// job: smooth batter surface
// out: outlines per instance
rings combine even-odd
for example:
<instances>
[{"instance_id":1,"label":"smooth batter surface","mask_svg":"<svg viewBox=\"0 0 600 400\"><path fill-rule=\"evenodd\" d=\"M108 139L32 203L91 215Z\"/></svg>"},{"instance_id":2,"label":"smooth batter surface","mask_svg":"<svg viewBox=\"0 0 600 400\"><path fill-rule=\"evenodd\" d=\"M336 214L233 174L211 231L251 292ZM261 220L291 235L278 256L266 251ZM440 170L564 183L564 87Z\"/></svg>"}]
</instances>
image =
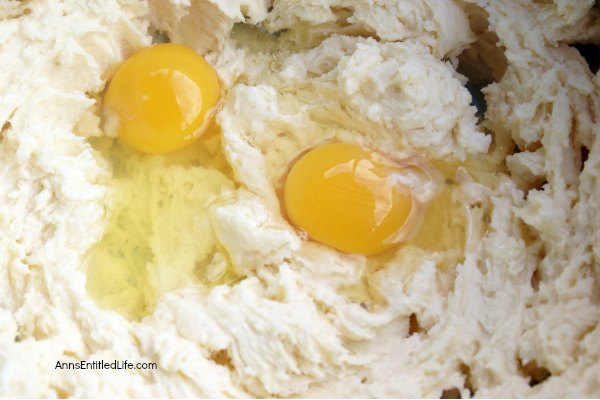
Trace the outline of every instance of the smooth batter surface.
<instances>
[{"instance_id":1,"label":"smooth batter surface","mask_svg":"<svg viewBox=\"0 0 600 400\"><path fill-rule=\"evenodd\" d=\"M600 75L593 73L571 43L600 43L600 17L593 0L524 1L444 0L188 1L29 1L0 2L0 361L0 394L10 397L186 397L438 397L458 392L464 397L600 397L600 191L596 188L600 175ZM334 141L357 143L399 158L419 155L444 177L416 235L396 251L375 257L348 255L306 240L283 218L278 193L290 161L310 145ZM216 69L227 90L219 115L220 136L173 155L145 157L124 147L103 132L98 103L107 80L125 58L150 44L155 33L201 52ZM157 370L59 370L56 362L125 360L157 363ZM479 120L465 85L469 79L484 88L487 111Z\"/></svg>"}]
</instances>

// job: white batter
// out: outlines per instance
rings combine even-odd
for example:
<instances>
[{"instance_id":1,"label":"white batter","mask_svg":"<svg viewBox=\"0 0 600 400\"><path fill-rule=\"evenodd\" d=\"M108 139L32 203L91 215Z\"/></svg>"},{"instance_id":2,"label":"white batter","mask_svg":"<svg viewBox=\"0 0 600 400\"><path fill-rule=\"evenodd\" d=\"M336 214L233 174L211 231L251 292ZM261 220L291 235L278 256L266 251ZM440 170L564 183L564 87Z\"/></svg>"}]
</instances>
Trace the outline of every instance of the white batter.
<instances>
[{"instance_id":1,"label":"white batter","mask_svg":"<svg viewBox=\"0 0 600 400\"><path fill-rule=\"evenodd\" d=\"M101 1L1 0L0 5L0 351L0 395L11 397L272 397L438 397L458 392L464 397L600 397L600 207L600 78L569 43L600 42L600 14L593 0L425 0L274 0L123 0ZM427 211L420 233L391 255L371 258L344 254L302 238L281 215L277 190L282 172L302 148L325 140L352 141L399 155L419 152L446 177L447 183ZM136 51L150 45L156 31L203 54L217 70L228 90L218 117L222 138L199 144L180 158L134 156L121 150L102 132L97 102L114 66ZM93 265L115 264L103 250L139 224L137 239L148 257L133 286L116 269L104 275ZM56 362L125 360L157 363L157 370L60 370ZM459 69L472 77L485 74L487 111L480 123ZM142 200L151 197L162 201L160 211ZM541 376L549 378L532 387L529 379ZM128 218L121 230L116 217Z\"/></svg>"}]
</instances>

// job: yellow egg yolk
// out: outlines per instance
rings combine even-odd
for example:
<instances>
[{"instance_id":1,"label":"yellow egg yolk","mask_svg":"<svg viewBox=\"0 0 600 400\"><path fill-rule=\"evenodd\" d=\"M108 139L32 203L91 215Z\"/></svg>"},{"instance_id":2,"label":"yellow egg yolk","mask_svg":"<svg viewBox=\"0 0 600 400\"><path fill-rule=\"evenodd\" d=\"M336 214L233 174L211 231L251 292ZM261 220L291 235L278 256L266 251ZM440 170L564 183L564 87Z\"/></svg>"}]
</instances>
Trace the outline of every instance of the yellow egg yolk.
<instances>
[{"instance_id":1,"label":"yellow egg yolk","mask_svg":"<svg viewBox=\"0 0 600 400\"><path fill-rule=\"evenodd\" d=\"M119 68L110 82L104 98L103 109L106 131L117 134L121 140L136 149L148 153L159 154L171 152L183 148L202 136L211 124L220 96L220 84L216 72L202 57L189 48L174 44L160 44L145 49L128 58Z\"/></svg>"},{"instance_id":2,"label":"yellow egg yolk","mask_svg":"<svg viewBox=\"0 0 600 400\"><path fill-rule=\"evenodd\" d=\"M375 160L372 153L357 145L341 143L322 145L306 153L292 166L285 181L283 191L283 200L285 211L291 223L307 234L309 238L344 252L371 255L385 251L398 244L398 238L413 209L413 199L409 190L394 179L389 167Z\"/></svg>"}]
</instances>

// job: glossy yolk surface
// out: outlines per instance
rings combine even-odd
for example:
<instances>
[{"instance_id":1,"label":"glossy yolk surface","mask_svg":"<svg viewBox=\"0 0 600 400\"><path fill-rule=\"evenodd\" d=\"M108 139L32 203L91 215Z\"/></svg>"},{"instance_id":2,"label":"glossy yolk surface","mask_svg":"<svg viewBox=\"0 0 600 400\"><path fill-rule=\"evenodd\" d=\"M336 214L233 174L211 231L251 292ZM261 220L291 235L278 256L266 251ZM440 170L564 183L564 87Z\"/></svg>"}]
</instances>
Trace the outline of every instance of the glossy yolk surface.
<instances>
[{"instance_id":1,"label":"glossy yolk surface","mask_svg":"<svg viewBox=\"0 0 600 400\"><path fill-rule=\"evenodd\" d=\"M119 68L110 83L104 99L103 110L105 121L105 129L115 131L121 140L138 150L149 153L166 153L180 149L202 136L212 121L214 112L220 98L220 86L218 76L211 66L199 55L189 48L174 44L160 44L145 49L128 58Z\"/></svg>"},{"instance_id":2,"label":"glossy yolk surface","mask_svg":"<svg viewBox=\"0 0 600 400\"><path fill-rule=\"evenodd\" d=\"M370 152L357 145L340 143L323 145L312 150L301 157L292 167L285 181L283 192L283 200L286 214L291 222L298 228L306 232L310 238L344 252L370 255L382 252L397 244L398 240L394 239L402 229L412 210L412 197L409 190L393 180L389 167L380 164L374 160Z\"/></svg>"}]
</instances>

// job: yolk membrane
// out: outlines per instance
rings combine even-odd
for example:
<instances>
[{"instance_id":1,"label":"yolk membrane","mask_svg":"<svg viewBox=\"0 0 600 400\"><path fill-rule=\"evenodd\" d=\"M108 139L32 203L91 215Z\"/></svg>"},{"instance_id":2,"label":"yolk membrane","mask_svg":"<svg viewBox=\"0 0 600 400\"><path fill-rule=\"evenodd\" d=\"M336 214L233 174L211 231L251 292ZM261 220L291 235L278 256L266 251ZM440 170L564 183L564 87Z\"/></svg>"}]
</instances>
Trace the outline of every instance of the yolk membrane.
<instances>
[{"instance_id":1,"label":"yolk membrane","mask_svg":"<svg viewBox=\"0 0 600 400\"><path fill-rule=\"evenodd\" d=\"M220 97L220 84L216 72L202 57L189 48L174 44L160 44L145 49L128 58L119 68L110 83L104 98L104 106L105 129L110 133L116 133L122 141L136 149L146 153L161 154L178 150L188 145L203 135L211 123Z\"/></svg>"},{"instance_id":2,"label":"yolk membrane","mask_svg":"<svg viewBox=\"0 0 600 400\"><path fill-rule=\"evenodd\" d=\"M283 191L283 200L285 212L292 223L307 234L309 238L344 252L371 255L386 251L399 243L398 237L413 210L413 199L409 189L393 179L389 166L382 164L375 160L372 153L357 145L342 143L335 143L321 146L306 153L292 166L285 181Z\"/></svg>"}]
</instances>

